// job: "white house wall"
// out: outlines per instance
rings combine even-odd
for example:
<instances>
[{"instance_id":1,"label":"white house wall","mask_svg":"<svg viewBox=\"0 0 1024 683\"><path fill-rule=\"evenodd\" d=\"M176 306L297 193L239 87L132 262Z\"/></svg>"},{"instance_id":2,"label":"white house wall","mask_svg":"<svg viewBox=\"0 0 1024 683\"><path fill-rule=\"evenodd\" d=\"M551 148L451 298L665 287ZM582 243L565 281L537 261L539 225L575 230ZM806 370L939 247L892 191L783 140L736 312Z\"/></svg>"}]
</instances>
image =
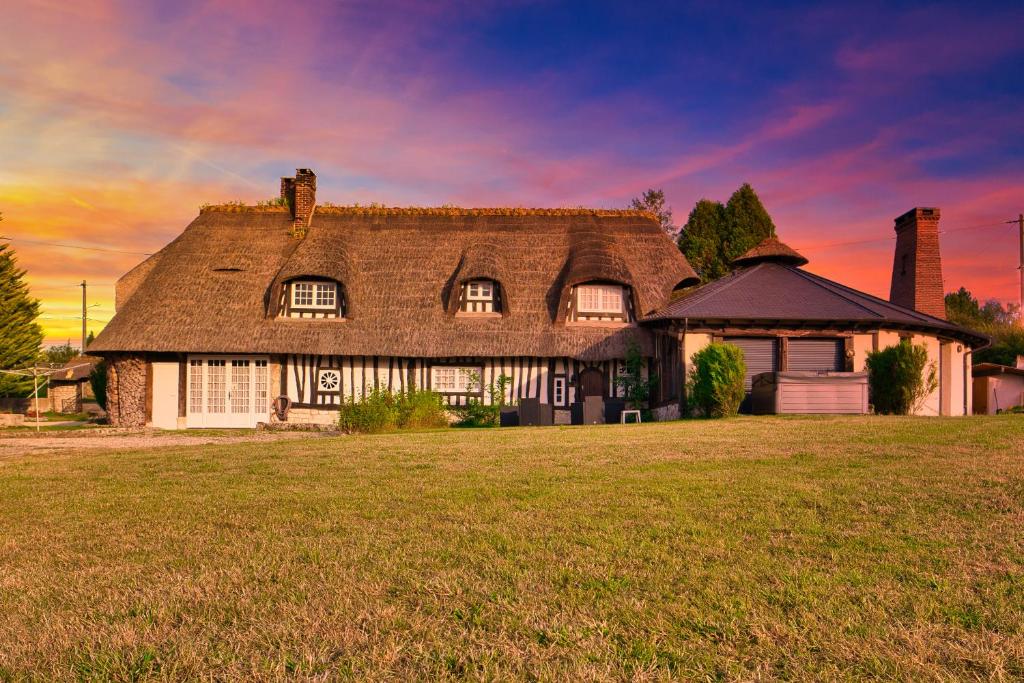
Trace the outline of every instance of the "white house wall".
<instances>
[{"instance_id":1,"label":"white house wall","mask_svg":"<svg viewBox=\"0 0 1024 683\"><path fill-rule=\"evenodd\" d=\"M935 416L942 414L955 416L972 414L973 408L973 391L964 391L972 386L971 351L961 341L942 341L934 335L914 334L910 340L915 344L924 345L928 351L928 364L934 364L937 379L941 368L940 353L945 353L949 371L948 380L928 396L915 414ZM866 361L868 354L877 348L879 350L899 344L902 332L890 330L878 330L870 332L853 334L853 371L858 372L866 371ZM689 332L683 335L683 348L684 372L687 377L693 366L692 361L693 355L711 343L712 334ZM786 336L785 330L778 330L778 336Z\"/></svg>"}]
</instances>

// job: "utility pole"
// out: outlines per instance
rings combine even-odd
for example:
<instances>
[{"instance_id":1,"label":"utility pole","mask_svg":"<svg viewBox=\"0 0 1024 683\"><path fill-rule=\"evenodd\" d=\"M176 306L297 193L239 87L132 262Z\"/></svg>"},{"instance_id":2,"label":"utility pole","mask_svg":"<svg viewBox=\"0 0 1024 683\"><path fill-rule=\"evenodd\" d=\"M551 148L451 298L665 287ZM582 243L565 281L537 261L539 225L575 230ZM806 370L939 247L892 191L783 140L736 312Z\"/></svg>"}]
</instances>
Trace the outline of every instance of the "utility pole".
<instances>
[{"instance_id":1,"label":"utility pole","mask_svg":"<svg viewBox=\"0 0 1024 683\"><path fill-rule=\"evenodd\" d=\"M1020 294L1018 314L1018 321L1023 328L1024 326L1024 213L1019 214L1018 220L1020 247L1019 267L1020 285Z\"/></svg>"},{"instance_id":2,"label":"utility pole","mask_svg":"<svg viewBox=\"0 0 1024 683\"><path fill-rule=\"evenodd\" d=\"M87 327L87 307L86 303L87 297L87 284L84 279L81 284L82 292L82 325L81 348L81 354L84 355L86 351Z\"/></svg>"},{"instance_id":3,"label":"utility pole","mask_svg":"<svg viewBox=\"0 0 1024 683\"><path fill-rule=\"evenodd\" d=\"M40 430L39 390L39 371L38 362L33 364L32 373L34 386L33 397L34 395L35 413L35 419L36 433L38 434Z\"/></svg>"}]
</instances>

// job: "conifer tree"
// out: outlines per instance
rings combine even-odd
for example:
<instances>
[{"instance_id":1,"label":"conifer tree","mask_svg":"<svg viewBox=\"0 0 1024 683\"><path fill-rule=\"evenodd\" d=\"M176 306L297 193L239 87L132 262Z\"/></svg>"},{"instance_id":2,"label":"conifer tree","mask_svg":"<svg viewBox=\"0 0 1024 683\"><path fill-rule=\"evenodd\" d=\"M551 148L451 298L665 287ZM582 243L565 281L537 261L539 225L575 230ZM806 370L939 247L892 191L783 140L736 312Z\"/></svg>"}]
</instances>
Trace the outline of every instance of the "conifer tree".
<instances>
[{"instance_id":1,"label":"conifer tree","mask_svg":"<svg viewBox=\"0 0 1024 683\"><path fill-rule=\"evenodd\" d=\"M775 227L773 221L754 190L749 183L744 183L730 198L725 207L726 235L723 245L723 257L730 262L758 244L766 238L775 236Z\"/></svg>"},{"instance_id":2,"label":"conifer tree","mask_svg":"<svg viewBox=\"0 0 1024 683\"><path fill-rule=\"evenodd\" d=\"M702 198L697 202L680 234L678 244L688 261L705 283L729 273L728 264L722 262L722 241L726 228L725 206L720 202Z\"/></svg>"},{"instance_id":3,"label":"conifer tree","mask_svg":"<svg viewBox=\"0 0 1024 683\"><path fill-rule=\"evenodd\" d=\"M702 199L697 202L681 232L677 243L704 283L727 275L733 269L731 261L755 246L767 237L776 235L774 223L755 192L747 182L736 190L725 205L717 201Z\"/></svg>"},{"instance_id":4,"label":"conifer tree","mask_svg":"<svg viewBox=\"0 0 1024 683\"><path fill-rule=\"evenodd\" d=\"M6 244L0 244L0 369L13 369L24 368L37 359L43 338L43 331L36 321L40 311L39 301L31 297L24 279L25 271L19 269L12 249ZM25 396L32 392L32 379L0 373L0 396Z\"/></svg>"}]
</instances>

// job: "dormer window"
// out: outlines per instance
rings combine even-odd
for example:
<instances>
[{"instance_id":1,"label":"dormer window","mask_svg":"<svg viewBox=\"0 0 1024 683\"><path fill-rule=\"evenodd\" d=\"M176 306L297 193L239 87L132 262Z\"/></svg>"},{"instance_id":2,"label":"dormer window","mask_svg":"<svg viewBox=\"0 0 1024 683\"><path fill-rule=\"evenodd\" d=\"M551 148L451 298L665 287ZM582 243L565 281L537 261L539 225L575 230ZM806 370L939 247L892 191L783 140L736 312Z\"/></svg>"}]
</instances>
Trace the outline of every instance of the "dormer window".
<instances>
[{"instance_id":1,"label":"dormer window","mask_svg":"<svg viewBox=\"0 0 1024 683\"><path fill-rule=\"evenodd\" d=\"M578 309L580 313L618 314L623 314L623 287L616 285L583 285L577 288L578 302Z\"/></svg>"},{"instance_id":2,"label":"dormer window","mask_svg":"<svg viewBox=\"0 0 1024 683\"><path fill-rule=\"evenodd\" d=\"M628 323L633 319L628 288L621 285L608 283L577 284L570 299L569 321L614 324Z\"/></svg>"},{"instance_id":3,"label":"dormer window","mask_svg":"<svg viewBox=\"0 0 1024 683\"><path fill-rule=\"evenodd\" d=\"M498 283L492 280L479 279L468 281L462 284L458 315L499 315L501 311L499 288Z\"/></svg>"},{"instance_id":4,"label":"dormer window","mask_svg":"<svg viewBox=\"0 0 1024 683\"><path fill-rule=\"evenodd\" d=\"M295 282L292 286L292 306L296 308L319 309L335 309L337 305L337 288L335 283L325 282Z\"/></svg>"},{"instance_id":5,"label":"dormer window","mask_svg":"<svg viewBox=\"0 0 1024 683\"><path fill-rule=\"evenodd\" d=\"M330 280L310 280L294 280L288 283L282 297L283 301L282 314L287 317L312 318L336 318L343 315L343 301L338 283Z\"/></svg>"}]
</instances>

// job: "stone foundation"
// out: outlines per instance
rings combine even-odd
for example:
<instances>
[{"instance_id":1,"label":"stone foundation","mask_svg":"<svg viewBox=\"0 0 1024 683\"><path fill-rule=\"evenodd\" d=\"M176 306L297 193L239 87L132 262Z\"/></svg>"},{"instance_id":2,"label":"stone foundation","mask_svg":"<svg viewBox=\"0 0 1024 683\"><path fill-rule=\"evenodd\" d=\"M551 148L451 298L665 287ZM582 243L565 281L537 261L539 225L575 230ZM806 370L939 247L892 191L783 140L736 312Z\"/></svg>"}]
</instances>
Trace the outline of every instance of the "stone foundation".
<instances>
[{"instance_id":1,"label":"stone foundation","mask_svg":"<svg viewBox=\"0 0 1024 683\"><path fill-rule=\"evenodd\" d=\"M110 425L120 427L144 427L146 423L146 363L142 356L125 355L112 357L107 360L107 412Z\"/></svg>"},{"instance_id":2,"label":"stone foundation","mask_svg":"<svg viewBox=\"0 0 1024 683\"><path fill-rule=\"evenodd\" d=\"M339 418L339 413L337 407L327 408L328 409L308 408L294 408L290 409L285 423L280 423L273 415L271 422L277 424L302 425L337 426Z\"/></svg>"}]
</instances>

